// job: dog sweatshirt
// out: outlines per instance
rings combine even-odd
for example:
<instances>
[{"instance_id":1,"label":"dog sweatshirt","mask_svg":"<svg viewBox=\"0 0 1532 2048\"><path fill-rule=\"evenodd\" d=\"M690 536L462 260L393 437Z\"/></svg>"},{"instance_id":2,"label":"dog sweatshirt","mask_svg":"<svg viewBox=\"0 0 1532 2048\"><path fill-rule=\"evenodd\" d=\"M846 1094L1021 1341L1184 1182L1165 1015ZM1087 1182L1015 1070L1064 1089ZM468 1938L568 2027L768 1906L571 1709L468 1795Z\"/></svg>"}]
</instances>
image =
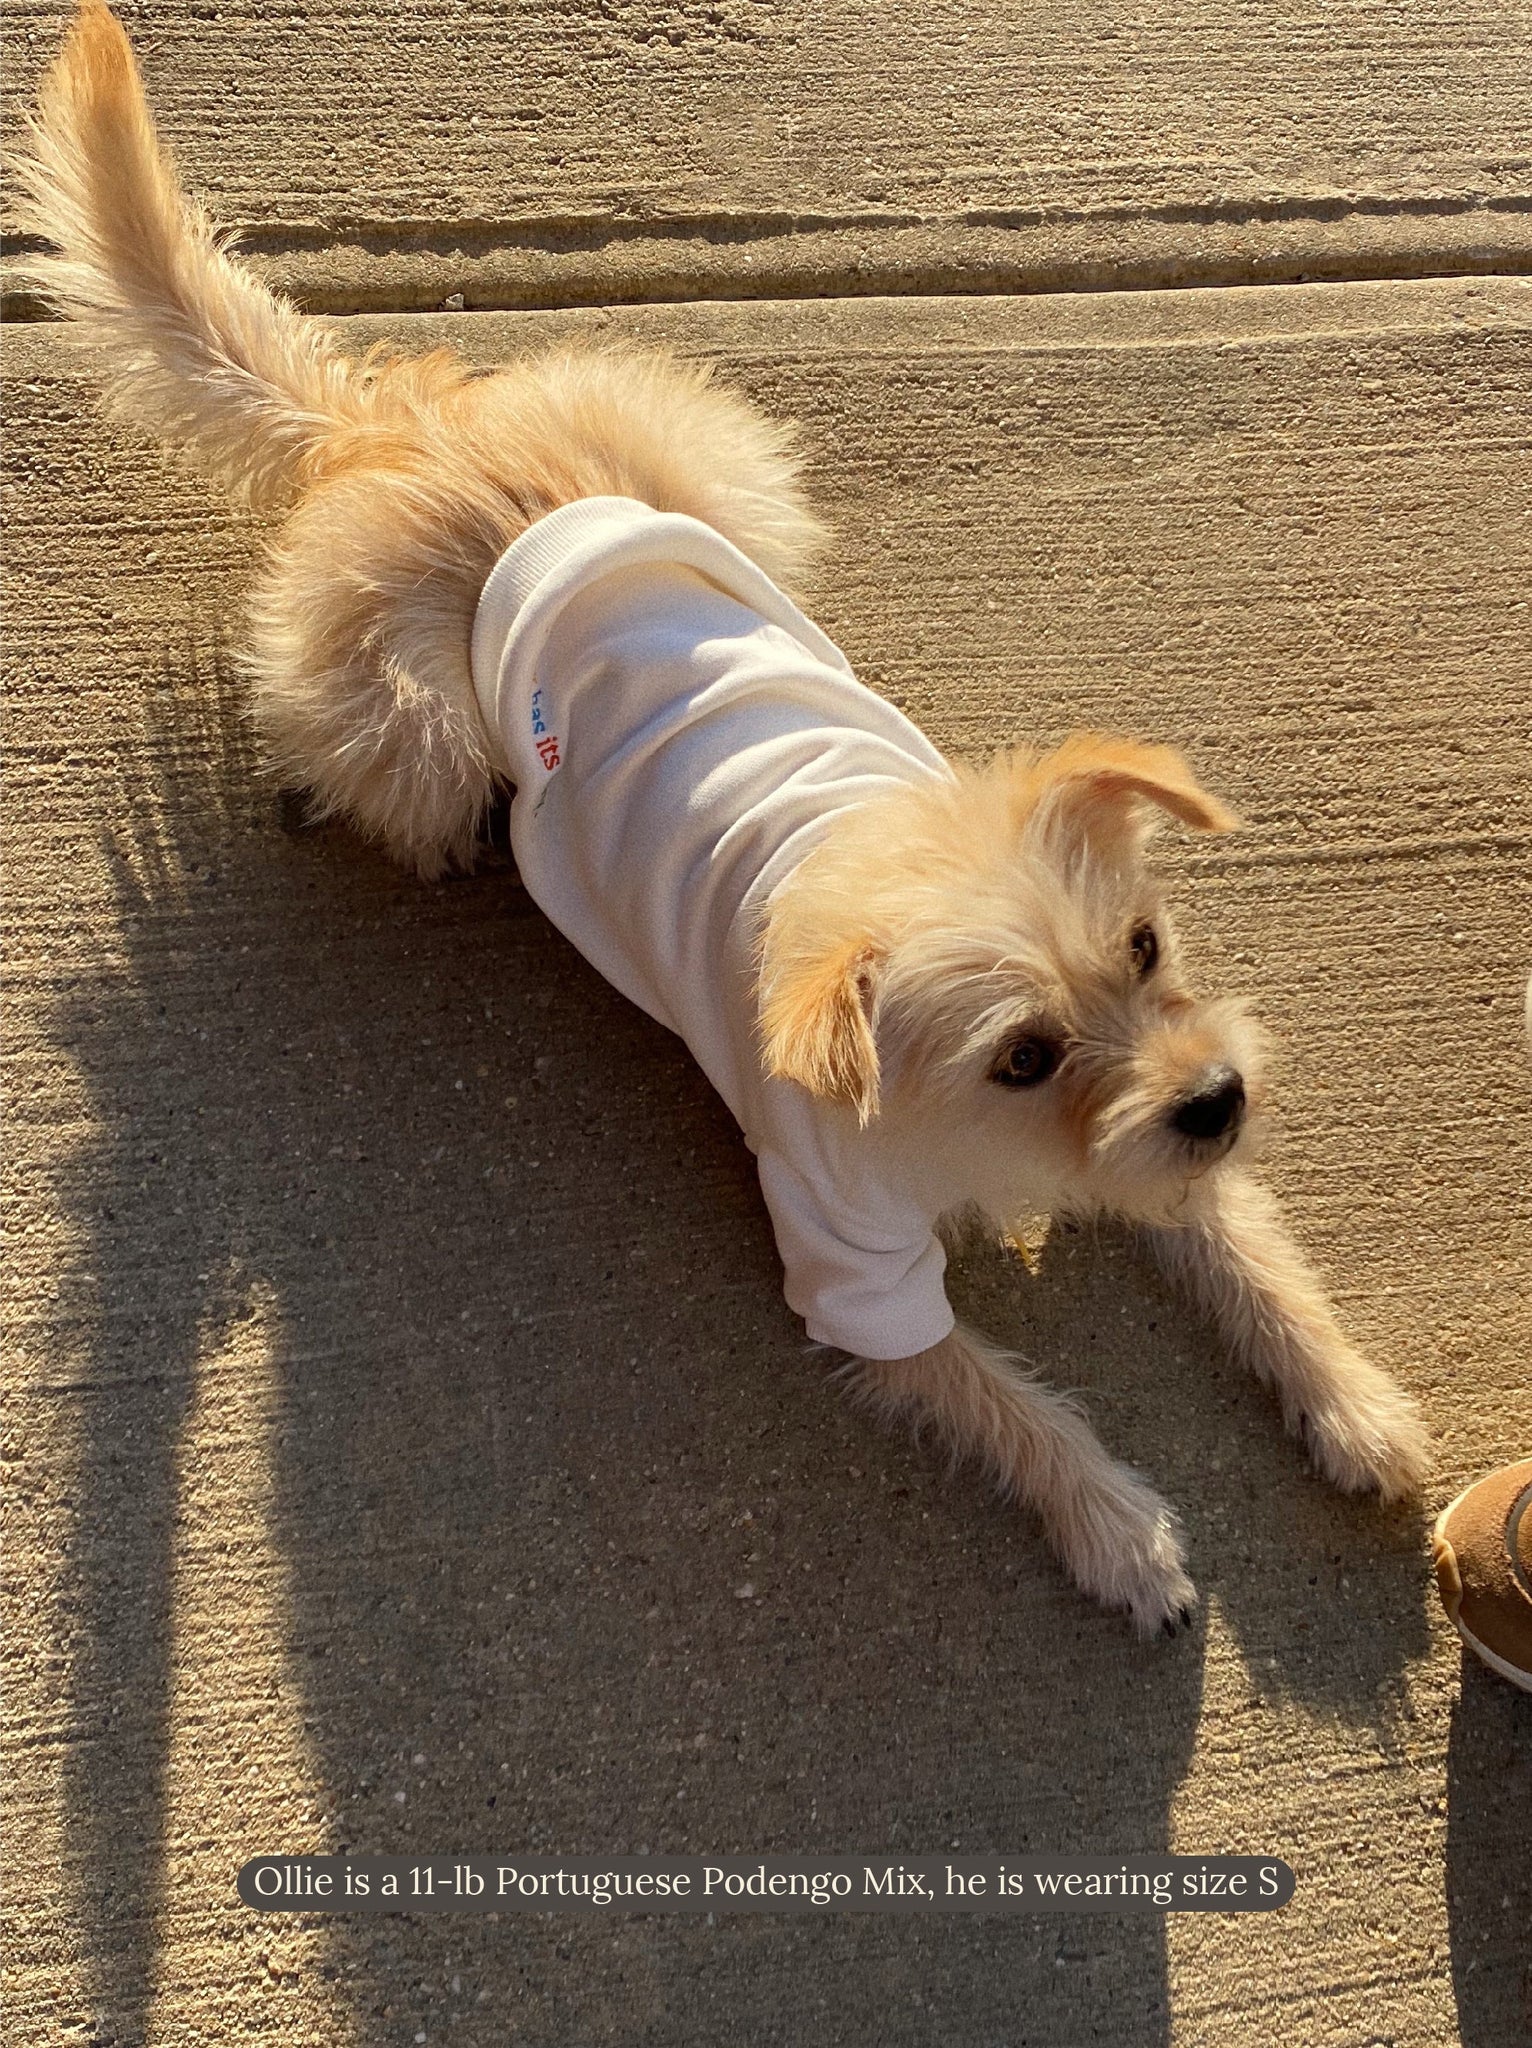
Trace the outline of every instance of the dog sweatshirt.
<instances>
[{"instance_id":1,"label":"dog sweatshirt","mask_svg":"<svg viewBox=\"0 0 1532 2048\"><path fill-rule=\"evenodd\" d=\"M856 681L844 656L743 553L702 522L613 496L569 503L529 527L497 562L481 594L471 643L474 686L502 767L515 784L509 833L524 885L549 918L611 983L685 1042L734 1115L754 1153L785 1271L785 1296L814 1340L873 1359L908 1356L941 1340L953 1327L930 1196L876 1125L863 1132L850 1112L762 1072L754 950L770 895L816 845L836 813L896 786L951 775L938 752L898 711Z\"/></svg>"}]
</instances>

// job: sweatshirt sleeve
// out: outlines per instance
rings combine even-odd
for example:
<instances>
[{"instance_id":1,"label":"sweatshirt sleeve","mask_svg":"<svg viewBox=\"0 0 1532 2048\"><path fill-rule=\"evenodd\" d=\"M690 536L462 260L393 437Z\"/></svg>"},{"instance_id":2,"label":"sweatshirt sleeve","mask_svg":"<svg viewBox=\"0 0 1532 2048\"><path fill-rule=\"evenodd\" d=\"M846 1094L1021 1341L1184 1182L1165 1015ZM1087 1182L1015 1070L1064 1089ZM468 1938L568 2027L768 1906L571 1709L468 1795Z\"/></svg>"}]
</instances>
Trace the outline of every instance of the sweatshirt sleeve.
<instances>
[{"instance_id":1,"label":"sweatshirt sleeve","mask_svg":"<svg viewBox=\"0 0 1532 2048\"><path fill-rule=\"evenodd\" d=\"M926 1220L913 1211L872 1218L837 1214L833 1223L811 1187L780 1153L763 1149L758 1158L760 1179L784 1267L784 1291L789 1306L804 1318L810 1339L862 1357L884 1360L907 1357L933 1346L950 1333L956 1321L944 1291L945 1253Z\"/></svg>"}]
</instances>

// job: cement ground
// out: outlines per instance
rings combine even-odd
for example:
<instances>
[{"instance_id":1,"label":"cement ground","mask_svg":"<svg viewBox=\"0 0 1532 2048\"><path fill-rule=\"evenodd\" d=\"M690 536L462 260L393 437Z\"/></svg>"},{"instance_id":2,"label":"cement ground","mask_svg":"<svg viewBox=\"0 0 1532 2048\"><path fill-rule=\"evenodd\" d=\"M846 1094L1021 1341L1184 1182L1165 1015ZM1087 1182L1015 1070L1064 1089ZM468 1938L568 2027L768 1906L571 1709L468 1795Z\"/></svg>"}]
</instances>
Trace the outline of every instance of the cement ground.
<instances>
[{"instance_id":1,"label":"cement ground","mask_svg":"<svg viewBox=\"0 0 1532 2048\"><path fill-rule=\"evenodd\" d=\"M820 10L670 7L137 10L151 87L189 170L315 304L404 308L336 323L347 340L450 341L486 364L574 333L659 339L720 359L762 402L802 419L840 542L814 606L864 674L954 750L1106 723L1181 743L1247 826L1215 849L1165 848L1204 981L1252 995L1281 1043L1280 1127L1268 1167L1359 1339L1424 1400L1439 1454L1426 1503L1392 1515L1334 1498L1122 1236L1051 1233L1036 1273L976 1251L956 1276L964 1310L1085 1396L1102 1432L1183 1509L1205 1610L1192 1638L1146 1648L1068 1591L1026 1519L843 1408L778 1297L774 1254L742 1145L677 1044L604 987L534 911L497 854L473 878L421 887L262 782L240 719L233 655L262 528L93 411L88 380L43 323L8 329L9 1477L8 2038L29 2043L936 2044L1514 2048L1532 2032L1532 1703L1463 1662L1428 1581L1428 1516L1477 1471L1528 1448L1532 1079L1519 1018L1532 915L1529 405L1532 285L1524 280L1526 15L1498 8L1217 9L1043 10L1020 52L1004 12ZM1294 1904L1269 1918L1046 1920L262 1919L236 1902L232 1870L257 1850L1272 1851L1299 1873ZM713 302L430 314L439 297L684 299ZM1301 242L1349 281L1208 286L1224 263L1285 275ZM12 89L27 91L57 20L16 6ZM1204 289L1036 290L1161 276ZM740 282L770 241L768 290Z\"/></svg>"}]
</instances>

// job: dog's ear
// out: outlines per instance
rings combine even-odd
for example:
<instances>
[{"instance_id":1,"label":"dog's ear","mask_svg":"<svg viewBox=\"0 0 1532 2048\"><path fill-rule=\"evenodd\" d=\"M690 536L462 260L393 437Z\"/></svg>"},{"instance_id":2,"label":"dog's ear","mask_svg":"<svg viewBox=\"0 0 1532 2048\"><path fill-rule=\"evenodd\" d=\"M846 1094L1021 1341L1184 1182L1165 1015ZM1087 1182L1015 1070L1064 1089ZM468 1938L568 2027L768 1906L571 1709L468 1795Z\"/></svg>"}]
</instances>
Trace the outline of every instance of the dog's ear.
<instances>
[{"instance_id":1,"label":"dog's ear","mask_svg":"<svg viewBox=\"0 0 1532 2048\"><path fill-rule=\"evenodd\" d=\"M1026 820L1042 810L1082 821L1103 808L1124 811L1138 799L1166 812L1194 830L1218 834L1234 829L1238 821L1229 809L1200 786L1183 756L1174 749L1086 731L1073 736L1048 755L1014 763L1013 795L1019 816Z\"/></svg>"},{"instance_id":2,"label":"dog's ear","mask_svg":"<svg viewBox=\"0 0 1532 2048\"><path fill-rule=\"evenodd\" d=\"M878 1113L880 1088L879 1058L869 1016L877 964L873 947L862 937L821 953L783 957L789 949L774 947L771 935L765 949L761 987L761 1026L763 1061L768 1074L799 1083L816 1096L850 1104L864 1127Z\"/></svg>"}]
</instances>

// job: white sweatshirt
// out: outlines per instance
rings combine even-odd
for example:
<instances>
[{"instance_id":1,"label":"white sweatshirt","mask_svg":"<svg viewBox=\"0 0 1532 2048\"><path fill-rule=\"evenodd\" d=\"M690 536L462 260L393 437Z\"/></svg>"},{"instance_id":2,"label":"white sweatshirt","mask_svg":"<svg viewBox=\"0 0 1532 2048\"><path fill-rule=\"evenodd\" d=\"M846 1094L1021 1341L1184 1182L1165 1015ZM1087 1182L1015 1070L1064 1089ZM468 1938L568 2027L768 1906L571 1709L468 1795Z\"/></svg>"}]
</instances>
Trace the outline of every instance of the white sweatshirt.
<instances>
[{"instance_id":1,"label":"white sweatshirt","mask_svg":"<svg viewBox=\"0 0 1532 2048\"><path fill-rule=\"evenodd\" d=\"M770 894L815 846L836 812L890 788L951 774L938 752L897 710L856 682L844 656L742 552L705 524L613 496L570 503L531 526L500 558L483 588L472 637L472 675L486 722L515 786L510 841L526 888L554 923L613 985L684 1040L733 1113L754 1153L785 1270L785 1296L815 1340L873 1359L903 1357L935 1344L953 1328L931 1202L877 1131L860 1132L853 1114L761 1071L753 947Z\"/></svg>"}]
</instances>

